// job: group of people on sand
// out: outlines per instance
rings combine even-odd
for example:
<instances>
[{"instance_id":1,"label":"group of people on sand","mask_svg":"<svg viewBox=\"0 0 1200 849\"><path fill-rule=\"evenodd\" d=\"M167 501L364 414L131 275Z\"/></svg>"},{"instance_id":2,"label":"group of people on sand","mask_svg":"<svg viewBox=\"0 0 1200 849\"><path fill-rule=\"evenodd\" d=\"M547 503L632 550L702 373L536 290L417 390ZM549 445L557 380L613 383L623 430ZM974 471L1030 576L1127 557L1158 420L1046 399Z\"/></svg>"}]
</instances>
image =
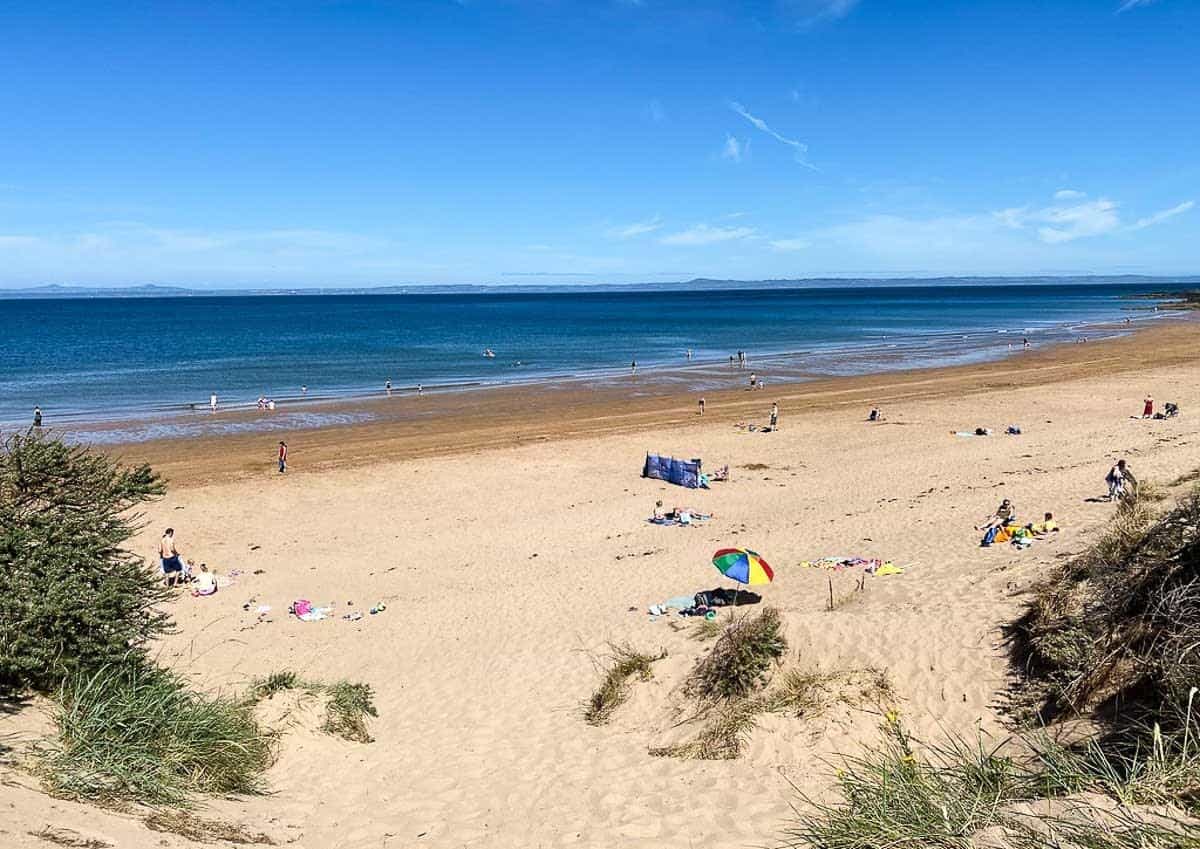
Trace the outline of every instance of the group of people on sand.
<instances>
[{"instance_id":1,"label":"group of people on sand","mask_svg":"<svg viewBox=\"0 0 1200 849\"><path fill-rule=\"evenodd\" d=\"M978 531L982 531L984 535L981 545L986 547L997 541L1027 537L1037 537L1058 531L1060 527L1051 512L1044 513L1043 520L1022 525L1017 521L1015 504L1005 497L996 510L974 528ZM1108 488L1105 500L1111 501L1119 500L1136 495L1138 483L1133 471L1125 459L1118 459L1104 478Z\"/></svg>"},{"instance_id":2,"label":"group of people on sand","mask_svg":"<svg viewBox=\"0 0 1200 849\"><path fill-rule=\"evenodd\" d=\"M1140 418L1145 419L1164 419L1171 418L1179 414L1179 408L1176 403L1170 402L1165 403L1161 412L1155 412L1155 403L1152 395L1147 395L1143 403L1143 411Z\"/></svg>"},{"instance_id":3,"label":"group of people on sand","mask_svg":"<svg viewBox=\"0 0 1200 849\"><path fill-rule=\"evenodd\" d=\"M161 538L158 552L162 577L166 586L170 588L190 583L192 587L192 595L198 597L211 595L217 592L218 583L216 574L209 569L205 562L196 567L193 561L184 559L178 550L175 541L175 532L173 528L167 528Z\"/></svg>"},{"instance_id":4,"label":"group of people on sand","mask_svg":"<svg viewBox=\"0 0 1200 849\"><path fill-rule=\"evenodd\" d=\"M1013 503L1006 497L997 509L981 523L975 526L976 530L984 533L981 543L981 547L987 547L997 542L1006 542L1011 541L1028 542L1035 538L1058 532L1059 526L1051 512L1045 512L1041 522L1031 522L1021 525L1016 518L1016 509Z\"/></svg>"}]
</instances>

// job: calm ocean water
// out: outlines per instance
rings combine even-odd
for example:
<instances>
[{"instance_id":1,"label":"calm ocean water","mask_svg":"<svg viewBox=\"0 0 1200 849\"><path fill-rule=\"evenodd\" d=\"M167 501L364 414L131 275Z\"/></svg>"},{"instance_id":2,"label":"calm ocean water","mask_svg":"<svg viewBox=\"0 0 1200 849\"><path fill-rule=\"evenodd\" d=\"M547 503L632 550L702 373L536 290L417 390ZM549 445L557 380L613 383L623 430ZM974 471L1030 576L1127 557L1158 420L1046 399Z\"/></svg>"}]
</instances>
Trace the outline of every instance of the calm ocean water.
<instances>
[{"instance_id":1,"label":"calm ocean water","mask_svg":"<svg viewBox=\"0 0 1200 849\"><path fill-rule=\"evenodd\" d=\"M48 423L189 413L189 405L205 406L210 392L218 392L223 407L252 405L261 394L293 407L304 384L310 400L379 392L389 378L398 390L420 383L430 390L521 381L595 379L627 374L635 358L641 374L694 374L696 384L737 350L746 350L763 374L786 367L791 375L852 373L1000 357L1024 334L1036 345L1088 333L1087 326L1153 316L1122 296L1169 288L1158 285L1006 285L997 287L943 286L668 292L387 295L0 300L0 424L28 423L34 404L41 405ZM494 360L482 356L485 347L496 351Z\"/></svg>"}]
</instances>

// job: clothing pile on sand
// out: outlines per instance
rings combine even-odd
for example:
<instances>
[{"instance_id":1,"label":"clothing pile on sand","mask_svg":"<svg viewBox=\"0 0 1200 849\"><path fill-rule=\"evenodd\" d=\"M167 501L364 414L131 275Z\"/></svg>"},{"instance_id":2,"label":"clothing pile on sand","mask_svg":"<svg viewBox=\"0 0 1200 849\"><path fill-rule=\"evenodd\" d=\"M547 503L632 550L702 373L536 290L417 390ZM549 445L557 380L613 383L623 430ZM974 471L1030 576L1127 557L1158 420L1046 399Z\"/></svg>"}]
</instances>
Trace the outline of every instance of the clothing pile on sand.
<instances>
[{"instance_id":1,"label":"clothing pile on sand","mask_svg":"<svg viewBox=\"0 0 1200 849\"><path fill-rule=\"evenodd\" d=\"M674 609L680 616L700 616L714 620L718 608L732 606L753 605L761 602L761 595L745 590L735 590L727 588L716 588L711 590L698 592L692 596L677 596L660 603L652 605L648 608L648 613L654 617L665 615Z\"/></svg>"},{"instance_id":2,"label":"clothing pile on sand","mask_svg":"<svg viewBox=\"0 0 1200 849\"><path fill-rule=\"evenodd\" d=\"M825 557L817 560L800 562L801 567L822 569L829 571L843 571L851 569L861 568L864 574L879 576L896 575L905 573L905 567L896 565L893 561L876 558L846 557Z\"/></svg>"}]
</instances>

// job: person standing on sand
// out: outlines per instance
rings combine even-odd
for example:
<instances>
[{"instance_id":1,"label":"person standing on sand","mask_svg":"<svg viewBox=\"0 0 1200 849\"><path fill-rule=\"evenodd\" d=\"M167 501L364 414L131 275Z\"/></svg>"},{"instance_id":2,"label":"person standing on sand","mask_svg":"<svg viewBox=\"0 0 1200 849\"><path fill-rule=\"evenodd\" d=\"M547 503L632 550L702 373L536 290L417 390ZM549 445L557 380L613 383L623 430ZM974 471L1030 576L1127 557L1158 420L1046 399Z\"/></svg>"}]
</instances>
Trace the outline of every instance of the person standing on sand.
<instances>
[{"instance_id":1,"label":"person standing on sand","mask_svg":"<svg viewBox=\"0 0 1200 849\"><path fill-rule=\"evenodd\" d=\"M214 390L210 395L209 401L210 411L214 413L217 411L218 401L218 397Z\"/></svg>"},{"instance_id":2,"label":"person standing on sand","mask_svg":"<svg viewBox=\"0 0 1200 849\"><path fill-rule=\"evenodd\" d=\"M392 382L390 378L385 382L385 388L386 394L390 397L392 394Z\"/></svg>"},{"instance_id":3,"label":"person standing on sand","mask_svg":"<svg viewBox=\"0 0 1200 849\"><path fill-rule=\"evenodd\" d=\"M1136 478L1124 459L1121 459L1111 468L1105 479L1109 489L1107 500L1112 500L1136 494L1137 484Z\"/></svg>"},{"instance_id":4,"label":"person standing on sand","mask_svg":"<svg viewBox=\"0 0 1200 849\"><path fill-rule=\"evenodd\" d=\"M699 414L702 418L705 411L705 401L704 397L700 397L698 402Z\"/></svg>"},{"instance_id":5,"label":"person standing on sand","mask_svg":"<svg viewBox=\"0 0 1200 849\"><path fill-rule=\"evenodd\" d=\"M770 427L773 433L778 430L778 417L779 411L777 402L773 402L770 413Z\"/></svg>"},{"instance_id":6,"label":"person standing on sand","mask_svg":"<svg viewBox=\"0 0 1200 849\"><path fill-rule=\"evenodd\" d=\"M161 571L165 582L168 587L172 587L182 580L183 574L183 564L175 544L173 528L167 528L161 538L159 551Z\"/></svg>"},{"instance_id":7,"label":"person standing on sand","mask_svg":"<svg viewBox=\"0 0 1200 849\"><path fill-rule=\"evenodd\" d=\"M40 406L35 406L33 413L33 428L42 428L42 411L40 410Z\"/></svg>"},{"instance_id":8,"label":"person standing on sand","mask_svg":"<svg viewBox=\"0 0 1200 849\"><path fill-rule=\"evenodd\" d=\"M302 396L306 396L307 394L307 386L306 384L301 386L301 390Z\"/></svg>"},{"instance_id":9,"label":"person standing on sand","mask_svg":"<svg viewBox=\"0 0 1200 849\"><path fill-rule=\"evenodd\" d=\"M278 470L281 474L286 472L288 449L287 445L284 441L280 441L278 445Z\"/></svg>"},{"instance_id":10,"label":"person standing on sand","mask_svg":"<svg viewBox=\"0 0 1200 849\"><path fill-rule=\"evenodd\" d=\"M1144 419L1152 418L1153 414L1154 402L1151 396L1147 395L1144 401L1144 407L1142 417Z\"/></svg>"},{"instance_id":11,"label":"person standing on sand","mask_svg":"<svg viewBox=\"0 0 1200 849\"><path fill-rule=\"evenodd\" d=\"M417 387L417 392L419 396L423 395L423 389L422 384L418 383L416 389Z\"/></svg>"},{"instance_id":12,"label":"person standing on sand","mask_svg":"<svg viewBox=\"0 0 1200 849\"><path fill-rule=\"evenodd\" d=\"M637 363L634 359L631 363L631 374L636 376L637 368Z\"/></svg>"}]
</instances>

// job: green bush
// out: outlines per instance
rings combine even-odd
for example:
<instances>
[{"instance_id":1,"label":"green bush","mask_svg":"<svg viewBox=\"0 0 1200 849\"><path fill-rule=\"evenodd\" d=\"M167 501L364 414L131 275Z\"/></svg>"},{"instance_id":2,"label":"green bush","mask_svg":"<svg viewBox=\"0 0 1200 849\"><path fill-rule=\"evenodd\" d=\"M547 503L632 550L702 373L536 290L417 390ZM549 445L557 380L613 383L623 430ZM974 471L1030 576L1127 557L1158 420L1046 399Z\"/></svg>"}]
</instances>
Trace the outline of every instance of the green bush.
<instances>
[{"instance_id":1,"label":"green bush","mask_svg":"<svg viewBox=\"0 0 1200 849\"><path fill-rule=\"evenodd\" d=\"M65 677L138 656L148 640L170 629L169 619L158 606L168 595L154 571L124 547L138 528L139 516L130 510L164 491L161 479L146 466L123 467L104 456L33 432L9 437L0 446L0 692L29 688L52 693Z\"/></svg>"},{"instance_id":2,"label":"green bush","mask_svg":"<svg viewBox=\"0 0 1200 849\"><path fill-rule=\"evenodd\" d=\"M787 646L779 613L776 609L767 607L757 615L745 615L732 620L707 655L701 658L692 672L685 688L689 694L708 699L730 699L746 697L765 684L768 672L784 653Z\"/></svg>"},{"instance_id":3,"label":"green bush","mask_svg":"<svg viewBox=\"0 0 1200 849\"><path fill-rule=\"evenodd\" d=\"M243 700L192 693L174 674L146 665L121 665L71 677L62 685L54 718L58 727L58 736L44 745L37 757L38 768L48 788L63 795L91 800L132 800L162 804L181 804L193 793L257 792L261 774L272 762L274 737L255 722L252 705Z\"/></svg>"}]
</instances>

